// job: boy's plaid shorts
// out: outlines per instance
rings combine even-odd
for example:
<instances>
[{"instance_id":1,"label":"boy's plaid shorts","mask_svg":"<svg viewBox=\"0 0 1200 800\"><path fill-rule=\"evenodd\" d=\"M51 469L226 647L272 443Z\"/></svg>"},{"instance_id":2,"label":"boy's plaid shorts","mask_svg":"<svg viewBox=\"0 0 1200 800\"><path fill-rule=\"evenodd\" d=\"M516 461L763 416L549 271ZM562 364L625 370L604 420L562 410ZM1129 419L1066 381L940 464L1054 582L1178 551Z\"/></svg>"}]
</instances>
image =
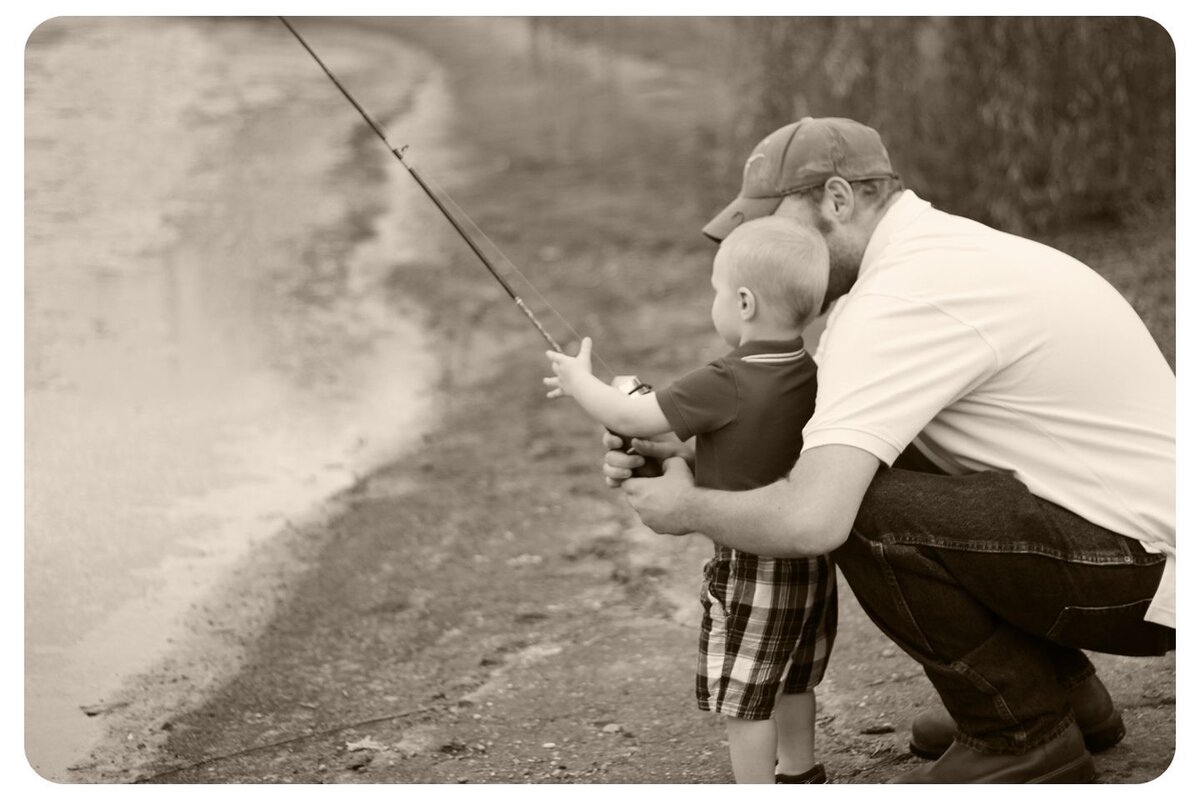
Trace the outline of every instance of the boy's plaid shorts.
<instances>
[{"instance_id":1,"label":"boy's plaid shorts","mask_svg":"<svg viewBox=\"0 0 1200 800\"><path fill-rule=\"evenodd\" d=\"M803 693L821 682L835 638L837 622L836 580L833 561L829 555L799 559L771 559L718 546L716 556L706 564L700 597L703 608L696 686L699 709L750 720L770 719L781 684L785 693Z\"/></svg>"}]
</instances>

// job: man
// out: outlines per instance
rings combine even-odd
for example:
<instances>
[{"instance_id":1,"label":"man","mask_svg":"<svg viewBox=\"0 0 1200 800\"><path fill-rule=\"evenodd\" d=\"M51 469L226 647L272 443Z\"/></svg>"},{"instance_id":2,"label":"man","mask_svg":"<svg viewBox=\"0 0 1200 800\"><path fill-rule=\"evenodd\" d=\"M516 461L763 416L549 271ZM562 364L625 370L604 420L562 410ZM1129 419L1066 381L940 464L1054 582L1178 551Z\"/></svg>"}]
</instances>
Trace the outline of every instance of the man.
<instances>
[{"instance_id":1,"label":"man","mask_svg":"<svg viewBox=\"0 0 1200 800\"><path fill-rule=\"evenodd\" d=\"M902 777L901 782L1084 782L1095 776L1089 751L1111 746L1124 734L1121 718L1082 649L1130 655L1160 655L1174 648L1174 376L1139 317L1117 292L1085 265L1056 250L934 209L900 184L877 132L852 120L804 118L764 138L747 161L740 196L703 229L718 241L743 221L770 214L790 217L821 232L832 254L828 304L836 300L820 344L817 408L805 431L802 454L788 478L757 490L735 493L697 489L685 460L668 457L663 478L628 479L641 458L610 450L604 468L648 526L662 534L703 533L720 544L768 556L795 557L831 552L871 620L923 666L950 714L924 715L914 723L914 752L941 758ZM645 442L639 451L658 458L682 455L680 445Z\"/></svg>"}]
</instances>

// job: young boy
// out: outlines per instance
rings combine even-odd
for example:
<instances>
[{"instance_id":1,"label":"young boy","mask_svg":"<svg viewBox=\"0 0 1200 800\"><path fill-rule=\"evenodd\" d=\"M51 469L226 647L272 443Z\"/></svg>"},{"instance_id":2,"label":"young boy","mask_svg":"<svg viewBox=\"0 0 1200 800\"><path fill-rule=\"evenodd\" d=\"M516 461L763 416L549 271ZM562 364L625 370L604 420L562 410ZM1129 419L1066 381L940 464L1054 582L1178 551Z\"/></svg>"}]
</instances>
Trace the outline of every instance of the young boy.
<instances>
[{"instance_id":1,"label":"young boy","mask_svg":"<svg viewBox=\"0 0 1200 800\"><path fill-rule=\"evenodd\" d=\"M572 396L594 420L625 436L645 438L673 431L683 442L695 436L695 475L697 486L746 491L785 477L800 455L803 428L815 408L816 366L803 347L802 329L819 313L828 280L828 251L822 238L790 219L767 217L742 224L725 239L714 259L712 320L718 333L734 350L658 392L632 396L593 377L591 369L591 341L585 337L576 358L548 351L555 377L545 378L549 397ZM705 565L697 688L699 708L725 715L733 773L738 783L825 783L824 766L815 763L813 748L815 712L814 687L821 680L836 633L836 587L831 557L772 559L717 546L712 559Z\"/></svg>"}]
</instances>

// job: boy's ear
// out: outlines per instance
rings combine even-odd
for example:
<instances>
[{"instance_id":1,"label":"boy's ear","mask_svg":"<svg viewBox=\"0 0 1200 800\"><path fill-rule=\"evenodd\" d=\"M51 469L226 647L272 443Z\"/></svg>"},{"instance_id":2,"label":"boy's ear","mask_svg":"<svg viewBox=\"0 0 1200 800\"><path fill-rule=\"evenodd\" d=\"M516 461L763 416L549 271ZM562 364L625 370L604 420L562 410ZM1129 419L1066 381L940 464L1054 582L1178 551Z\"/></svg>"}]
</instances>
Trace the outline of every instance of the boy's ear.
<instances>
[{"instance_id":1,"label":"boy's ear","mask_svg":"<svg viewBox=\"0 0 1200 800\"><path fill-rule=\"evenodd\" d=\"M743 321L747 321L751 319L755 316L757 309L757 303L756 298L752 291L745 287L738 287L737 293L740 317Z\"/></svg>"}]
</instances>

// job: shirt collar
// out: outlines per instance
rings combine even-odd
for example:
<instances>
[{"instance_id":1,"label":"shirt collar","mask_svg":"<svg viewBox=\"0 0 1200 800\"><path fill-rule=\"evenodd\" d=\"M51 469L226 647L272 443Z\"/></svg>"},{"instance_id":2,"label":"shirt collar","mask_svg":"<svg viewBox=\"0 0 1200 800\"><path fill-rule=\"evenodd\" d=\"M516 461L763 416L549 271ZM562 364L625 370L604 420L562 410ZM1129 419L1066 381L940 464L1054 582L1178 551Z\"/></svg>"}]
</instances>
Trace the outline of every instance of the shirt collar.
<instances>
[{"instance_id":1,"label":"shirt collar","mask_svg":"<svg viewBox=\"0 0 1200 800\"><path fill-rule=\"evenodd\" d=\"M878 223L870 238L862 259L858 275L858 280L862 279L872 268L886 248L894 234L906 226L931 207L930 202L920 199L912 190L905 190L885 213Z\"/></svg>"},{"instance_id":2,"label":"shirt collar","mask_svg":"<svg viewBox=\"0 0 1200 800\"><path fill-rule=\"evenodd\" d=\"M786 354L804 350L804 341L802 335L791 339L781 340L772 340L750 341L740 345L730 352L729 356L735 358L763 354Z\"/></svg>"}]
</instances>

